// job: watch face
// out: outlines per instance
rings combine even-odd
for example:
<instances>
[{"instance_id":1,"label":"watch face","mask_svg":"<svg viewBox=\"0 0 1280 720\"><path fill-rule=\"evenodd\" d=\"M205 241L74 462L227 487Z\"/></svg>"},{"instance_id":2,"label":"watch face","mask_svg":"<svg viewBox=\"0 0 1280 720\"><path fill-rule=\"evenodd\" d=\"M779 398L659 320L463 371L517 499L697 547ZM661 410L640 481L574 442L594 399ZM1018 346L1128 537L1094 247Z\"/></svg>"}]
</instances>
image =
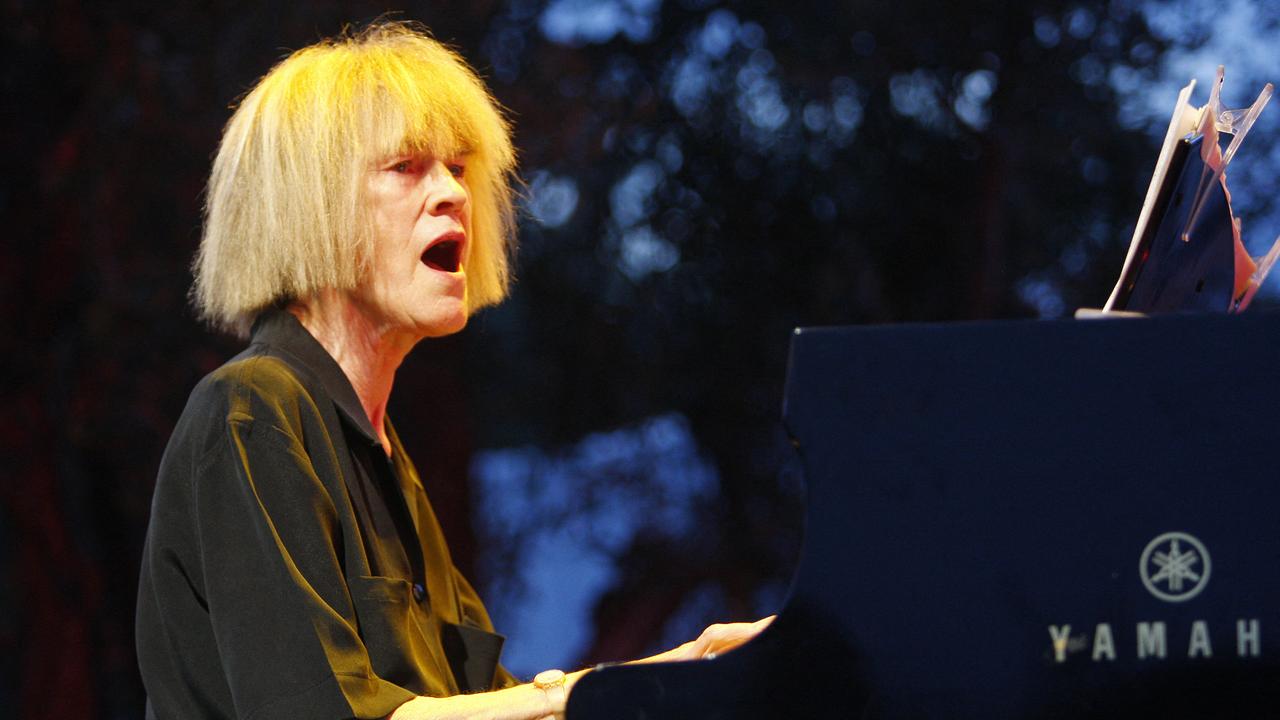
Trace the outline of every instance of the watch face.
<instances>
[{"instance_id":1,"label":"watch face","mask_svg":"<svg viewBox=\"0 0 1280 720\"><path fill-rule=\"evenodd\" d=\"M533 678L533 684L538 687L543 689L559 685L563 685L565 681L565 672L556 669L542 671Z\"/></svg>"}]
</instances>

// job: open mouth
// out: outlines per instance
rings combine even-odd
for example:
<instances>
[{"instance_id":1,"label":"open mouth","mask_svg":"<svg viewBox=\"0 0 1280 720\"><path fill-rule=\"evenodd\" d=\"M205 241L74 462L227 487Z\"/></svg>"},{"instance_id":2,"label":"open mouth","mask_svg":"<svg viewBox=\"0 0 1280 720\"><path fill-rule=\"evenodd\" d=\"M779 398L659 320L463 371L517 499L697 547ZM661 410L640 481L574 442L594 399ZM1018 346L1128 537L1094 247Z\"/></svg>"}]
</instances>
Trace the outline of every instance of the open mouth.
<instances>
[{"instance_id":1,"label":"open mouth","mask_svg":"<svg viewBox=\"0 0 1280 720\"><path fill-rule=\"evenodd\" d=\"M432 269L450 273L458 272L460 267L462 244L459 239L445 239L431 245L423 254L421 258L422 262Z\"/></svg>"}]
</instances>

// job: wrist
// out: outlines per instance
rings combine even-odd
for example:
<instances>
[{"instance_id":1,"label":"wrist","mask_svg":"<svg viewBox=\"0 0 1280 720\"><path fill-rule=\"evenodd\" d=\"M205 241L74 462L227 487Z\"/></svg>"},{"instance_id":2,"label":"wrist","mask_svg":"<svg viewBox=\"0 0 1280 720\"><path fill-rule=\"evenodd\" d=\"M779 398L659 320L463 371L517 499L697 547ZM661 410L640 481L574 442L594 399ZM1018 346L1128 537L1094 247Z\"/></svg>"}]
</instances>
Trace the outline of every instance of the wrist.
<instances>
[{"instance_id":1,"label":"wrist","mask_svg":"<svg viewBox=\"0 0 1280 720\"><path fill-rule=\"evenodd\" d=\"M563 671L556 669L550 669L539 673L533 678L532 685L542 693L546 709L544 715L560 720L564 717L568 689L567 684L567 676Z\"/></svg>"}]
</instances>

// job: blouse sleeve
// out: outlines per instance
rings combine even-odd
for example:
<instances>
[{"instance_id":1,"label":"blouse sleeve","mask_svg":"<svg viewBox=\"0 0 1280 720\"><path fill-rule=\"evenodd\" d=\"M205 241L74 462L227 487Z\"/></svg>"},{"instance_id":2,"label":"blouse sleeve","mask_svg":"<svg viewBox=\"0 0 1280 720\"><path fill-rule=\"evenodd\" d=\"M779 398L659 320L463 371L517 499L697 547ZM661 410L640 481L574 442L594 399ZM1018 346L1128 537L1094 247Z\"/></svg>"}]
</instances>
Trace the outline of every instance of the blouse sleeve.
<instances>
[{"instance_id":1,"label":"blouse sleeve","mask_svg":"<svg viewBox=\"0 0 1280 720\"><path fill-rule=\"evenodd\" d=\"M495 633L492 622L478 594L466 578L455 566L453 569L454 579L459 592L459 597L463 619L490 633ZM492 689L501 689L520 684L519 680L503 666L499 662L495 669L492 684Z\"/></svg>"},{"instance_id":2,"label":"blouse sleeve","mask_svg":"<svg viewBox=\"0 0 1280 720\"><path fill-rule=\"evenodd\" d=\"M239 717L249 719L290 717L314 720L384 717L415 694L376 676L358 632L355 611L342 566L342 533L335 505L299 436L272 420L233 411L227 416L225 444L210 451L198 466L192 492L194 534L198 543L204 595L223 670Z\"/></svg>"}]
</instances>

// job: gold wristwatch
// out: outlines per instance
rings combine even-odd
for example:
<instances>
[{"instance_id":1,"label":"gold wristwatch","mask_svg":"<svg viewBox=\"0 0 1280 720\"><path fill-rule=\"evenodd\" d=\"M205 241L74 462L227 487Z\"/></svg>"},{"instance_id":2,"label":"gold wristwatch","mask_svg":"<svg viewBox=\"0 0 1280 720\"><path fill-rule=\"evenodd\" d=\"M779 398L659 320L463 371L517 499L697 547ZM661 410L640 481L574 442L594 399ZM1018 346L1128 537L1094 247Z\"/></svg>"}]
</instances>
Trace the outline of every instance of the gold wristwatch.
<instances>
[{"instance_id":1,"label":"gold wristwatch","mask_svg":"<svg viewBox=\"0 0 1280 720\"><path fill-rule=\"evenodd\" d=\"M550 706L552 715L559 719L564 717L567 697L566 686L566 674L558 669L549 669L539 673L534 677L532 682L535 687L543 691L546 696Z\"/></svg>"}]
</instances>

